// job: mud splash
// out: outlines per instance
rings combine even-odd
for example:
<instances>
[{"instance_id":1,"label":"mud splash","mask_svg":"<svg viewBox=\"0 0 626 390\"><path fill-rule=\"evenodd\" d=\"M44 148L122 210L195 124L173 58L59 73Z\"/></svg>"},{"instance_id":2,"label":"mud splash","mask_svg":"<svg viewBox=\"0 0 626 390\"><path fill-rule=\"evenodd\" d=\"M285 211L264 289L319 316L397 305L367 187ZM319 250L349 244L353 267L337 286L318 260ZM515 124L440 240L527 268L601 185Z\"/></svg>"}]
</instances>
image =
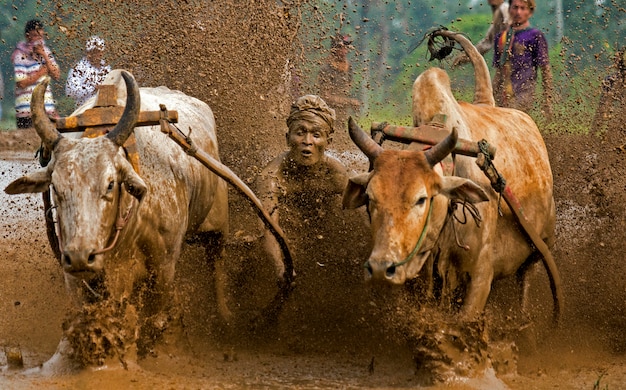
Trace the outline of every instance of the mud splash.
<instances>
[{"instance_id":1,"label":"mud splash","mask_svg":"<svg viewBox=\"0 0 626 390\"><path fill-rule=\"evenodd\" d=\"M127 368L126 358L129 351L135 349L135 343L138 338L138 316L134 306L126 302L114 302L109 299L90 304L86 304L77 312L71 314L63 324L63 335L68 341L70 348L68 357L82 367L95 366L103 366L108 359L115 358L119 360L123 367Z\"/></svg>"}]
</instances>

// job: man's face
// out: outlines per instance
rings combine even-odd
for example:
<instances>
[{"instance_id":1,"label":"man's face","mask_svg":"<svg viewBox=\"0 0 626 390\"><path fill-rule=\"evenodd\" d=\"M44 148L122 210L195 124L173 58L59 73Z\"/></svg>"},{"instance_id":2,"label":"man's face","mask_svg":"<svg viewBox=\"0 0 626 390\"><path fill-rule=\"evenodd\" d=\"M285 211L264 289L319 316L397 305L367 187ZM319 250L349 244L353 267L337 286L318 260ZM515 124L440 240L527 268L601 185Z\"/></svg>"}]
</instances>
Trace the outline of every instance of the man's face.
<instances>
[{"instance_id":1,"label":"man's face","mask_svg":"<svg viewBox=\"0 0 626 390\"><path fill-rule=\"evenodd\" d=\"M87 52L86 55L87 59L93 64L95 65L99 65L103 57L104 51L102 50L97 49L93 49L93 50Z\"/></svg>"},{"instance_id":2,"label":"man's face","mask_svg":"<svg viewBox=\"0 0 626 390\"><path fill-rule=\"evenodd\" d=\"M322 120L316 121L310 121L302 120L294 124L286 136L288 145L290 149L289 157L298 165L311 166L320 162L324 154L325 149L331 141L328 135L329 131L328 125Z\"/></svg>"},{"instance_id":3,"label":"man's face","mask_svg":"<svg viewBox=\"0 0 626 390\"><path fill-rule=\"evenodd\" d=\"M513 0L510 5L509 10L510 15L513 26L521 26L526 24L529 20L533 13L526 2L522 0Z\"/></svg>"},{"instance_id":4,"label":"man's face","mask_svg":"<svg viewBox=\"0 0 626 390\"><path fill-rule=\"evenodd\" d=\"M32 42L39 41L43 39L44 39L44 30L41 28L37 28L39 29L32 30L27 33L25 35L28 42Z\"/></svg>"}]
</instances>

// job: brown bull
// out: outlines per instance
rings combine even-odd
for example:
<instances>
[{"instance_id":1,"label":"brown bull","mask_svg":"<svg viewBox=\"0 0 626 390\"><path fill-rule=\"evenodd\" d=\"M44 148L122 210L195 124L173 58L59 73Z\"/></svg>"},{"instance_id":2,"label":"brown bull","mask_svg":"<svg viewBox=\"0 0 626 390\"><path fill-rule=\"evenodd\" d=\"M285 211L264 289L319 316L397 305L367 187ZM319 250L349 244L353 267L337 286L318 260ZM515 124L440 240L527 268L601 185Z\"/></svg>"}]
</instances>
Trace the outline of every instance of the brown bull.
<instances>
[{"instance_id":1,"label":"brown bull","mask_svg":"<svg viewBox=\"0 0 626 390\"><path fill-rule=\"evenodd\" d=\"M177 314L173 288L176 265L185 236L194 235L205 245L208 253L215 254L216 249L210 245L228 231L227 184L185 152L155 126L138 127L134 130L140 165L139 175L126 157L123 145L134 129L140 110L159 111L159 103L179 112L181 129L193 129L190 136L195 146L219 160L213 112L204 102L165 87L139 89L133 77L127 72L112 71L105 82L118 86L118 104L126 106L118 124L106 136L94 138L72 138L61 135L43 111L43 95L47 81L36 87L32 100L34 125L45 146L52 151L52 159L47 167L15 180L4 190L10 194L41 192L51 189L59 224L58 235L66 283L79 305L104 297L116 302L140 302L146 291L150 293L145 303L142 321L151 328L149 337L154 337L155 332L164 329L168 319ZM95 104L93 99L76 111L81 112ZM224 304L220 309L222 314L229 315Z\"/></svg>"},{"instance_id":2,"label":"brown bull","mask_svg":"<svg viewBox=\"0 0 626 390\"><path fill-rule=\"evenodd\" d=\"M365 265L367 280L398 285L422 275L439 275L442 281L441 293L444 300L450 302L460 293L462 297L461 314L467 318L473 318L483 312L494 280L517 273L522 286L522 306L526 305L526 271L541 258L524 234L511 211L492 188L490 182L471 157L456 155L453 175L444 177L438 163L454 150L457 137L475 141L484 139L499 149L495 165L519 200L530 224L549 247L554 243L555 207L553 196L553 180L546 147L537 126L527 114L513 109L495 107L489 73L484 60L469 41L462 36L448 31L439 31L443 35L459 41L474 64L476 82L474 103L457 102L451 90L449 76L440 68L430 68L419 76L413 84L413 125L419 127L445 115L447 127L453 129L448 138L426 151L404 150L384 150L370 138L351 119L349 128L352 139L371 161L373 168L371 172L352 178L344 194L344 206L350 208L366 205L371 219L373 250ZM557 282L554 287L555 311L560 307L561 288L558 276L550 274L551 280ZM477 215L476 222L471 216L472 212Z\"/></svg>"}]
</instances>

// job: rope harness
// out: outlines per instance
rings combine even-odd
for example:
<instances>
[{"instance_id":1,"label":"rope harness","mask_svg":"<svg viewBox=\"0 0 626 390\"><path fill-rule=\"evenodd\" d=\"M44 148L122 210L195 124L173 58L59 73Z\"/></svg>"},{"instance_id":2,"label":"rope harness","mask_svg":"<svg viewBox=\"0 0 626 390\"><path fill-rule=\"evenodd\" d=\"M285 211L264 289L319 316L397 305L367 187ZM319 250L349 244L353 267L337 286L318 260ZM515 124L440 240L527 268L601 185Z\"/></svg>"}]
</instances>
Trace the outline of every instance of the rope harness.
<instances>
[{"instance_id":1,"label":"rope harness","mask_svg":"<svg viewBox=\"0 0 626 390\"><path fill-rule=\"evenodd\" d=\"M413 250L403 261L393 264L394 267L402 266L412 259L417 253L421 246L424 239L425 238L429 223L432 212L433 204L433 198L431 197L429 201L430 203L428 212L426 220L423 229L417 242Z\"/></svg>"},{"instance_id":2,"label":"rope harness","mask_svg":"<svg viewBox=\"0 0 626 390\"><path fill-rule=\"evenodd\" d=\"M489 143L484 139L478 142L479 151L484 155L484 159L483 166L480 168L484 171L490 169L494 172L497 177L496 181L492 183L492 188L499 194L498 201L498 212L500 216L503 216L501 205L502 195L505 190L506 186L506 181L502 175L496 169L491 156L489 152Z\"/></svg>"},{"instance_id":3,"label":"rope harness","mask_svg":"<svg viewBox=\"0 0 626 390\"><path fill-rule=\"evenodd\" d=\"M477 227L480 227L481 221L482 223L482 218L478 209L474 204L470 203L465 200L454 199L450 199L448 207L448 217L452 216L455 221L463 225L467 224L468 219L467 212L472 217ZM458 236L458 232L454 223L452 223L452 226L457 246L466 250L471 248L467 245L461 243ZM459 205L462 205L462 210L463 220L458 216L457 216L455 212L458 208Z\"/></svg>"},{"instance_id":4,"label":"rope harness","mask_svg":"<svg viewBox=\"0 0 626 390\"><path fill-rule=\"evenodd\" d=\"M117 216L114 228L115 232L113 238L108 246L102 249L92 252L91 255L96 255L104 253L113 249L117 243L121 231L126 225L132 213L135 201L134 197L124 212L123 209L121 200L123 191L120 184L119 189ZM58 246L61 257L64 251L63 246L62 232L60 226L59 218L54 218L52 212L59 206L55 205L51 205L46 211L47 218L49 218L55 226L57 232L56 237L57 235Z\"/></svg>"}]
</instances>

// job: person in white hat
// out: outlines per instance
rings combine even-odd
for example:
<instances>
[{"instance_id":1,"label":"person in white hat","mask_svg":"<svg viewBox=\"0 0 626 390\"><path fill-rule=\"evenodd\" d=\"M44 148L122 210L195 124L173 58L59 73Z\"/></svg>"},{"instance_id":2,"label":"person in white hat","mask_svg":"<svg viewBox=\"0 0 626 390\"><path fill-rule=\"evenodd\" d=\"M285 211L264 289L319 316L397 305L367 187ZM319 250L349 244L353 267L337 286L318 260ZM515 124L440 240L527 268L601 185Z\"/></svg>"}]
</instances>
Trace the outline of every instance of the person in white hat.
<instances>
[{"instance_id":1,"label":"person in white hat","mask_svg":"<svg viewBox=\"0 0 626 390\"><path fill-rule=\"evenodd\" d=\"M66 95L74 99L77 107L83 105L87 100L95 95L99 86L104 80L107 74L111 71L111 67L107 64L103 57L105 48L105 41L101 38L97 36L93 36L87 39L85 56L69 71L65 89Z\"/></svg>"}]
</instances>

